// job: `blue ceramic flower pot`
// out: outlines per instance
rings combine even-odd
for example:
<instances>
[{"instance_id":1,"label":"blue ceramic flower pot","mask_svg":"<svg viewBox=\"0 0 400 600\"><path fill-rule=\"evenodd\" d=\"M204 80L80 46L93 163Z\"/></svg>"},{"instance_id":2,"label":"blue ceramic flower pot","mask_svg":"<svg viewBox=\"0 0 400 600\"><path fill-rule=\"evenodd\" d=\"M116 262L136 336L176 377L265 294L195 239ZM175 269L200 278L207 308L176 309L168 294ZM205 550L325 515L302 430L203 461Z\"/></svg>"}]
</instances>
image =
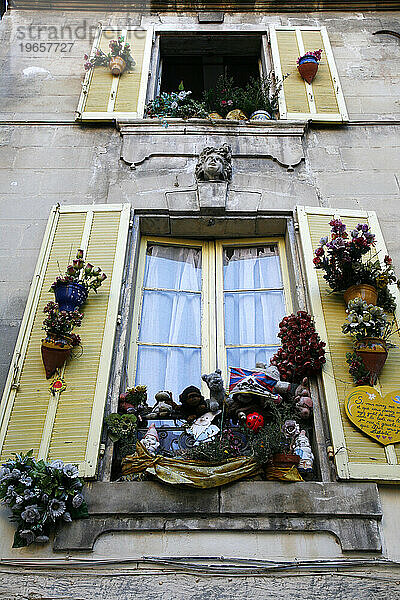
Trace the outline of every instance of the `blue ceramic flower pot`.
<instances>
[{"instance_id":1,"label":"blue ceramic flower pot","mask_svg":"<svg viewBox=\"0 0 400 600\"><path fill-rule=\"evenodd\" d=\"M312 62L318 64L318 62L316 58L312 56L304 56L301 58L300 59L298 64L300 65L307 62Z\"/></svg>"},{"instance_id":2,"label":"blue ceramic flower pot","mask_svg":"<svg viewBox=\"0 0 400 600\"><path fill-rule=\"evenodd\" d=\"M71 312L80 307L87 300L88 293L82 283L72 282L72 283L57 285L55 289L55 298L59 306L60 311L64 311Z\"/></svg>"}]
</instances>

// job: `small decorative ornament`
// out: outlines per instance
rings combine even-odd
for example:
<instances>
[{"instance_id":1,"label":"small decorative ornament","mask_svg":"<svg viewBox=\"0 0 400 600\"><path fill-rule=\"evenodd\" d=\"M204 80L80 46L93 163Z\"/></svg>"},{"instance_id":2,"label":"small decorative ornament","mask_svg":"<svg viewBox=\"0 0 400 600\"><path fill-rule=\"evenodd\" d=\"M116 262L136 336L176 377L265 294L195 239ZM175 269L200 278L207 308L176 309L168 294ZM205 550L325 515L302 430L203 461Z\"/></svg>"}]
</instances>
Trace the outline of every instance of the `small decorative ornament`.
<instances>
[{"instance_id":1,"label":"small decorative ornament","mask_svg":"<svg viewBox=\"0 0 400 600\"><path fill-rule=\"evenodd\" d=\"M247 120L248 118L244 112L242 110L238 109L234 109L227 114L226 119L229 120L239 120L237 121Z\"/></svg>"},{"instance_id":2,"label":"small decorative ornament","mask_svg":"<svg viewBox=\"0 0 400 600\"><path fill-rule=\"evenodd\" d=\"M52 382L50 386L50 391L54 396L56 393L60 393L64 391L67 387L67 385L65 381L62 377L56 377Z\"/></svg>"},{"instance_id":3,"label":"small decorative ornament","mask_svg":"<svg viewBox=\"0 0 400 600\"><path fill-rule=\"evenodd\" d=\"M375 440L384 445L394 444L400 442L400 389L389 393L383 398L378 391L369 386L359 386L349 393L345 399L345 410L350 421L364 433Z\"/></svg>"},{"instance_id":4,"label":"small decorative ornament","mask_svg":"<svg viewBox=\"0 0 400 600\"><path fill-rule=\"evenodd\" d=\"M256 412L247 415L246 422L247 427L255 432L259 431L264 425L264 419L262 415Z\"/></svg>"}]
</instances>

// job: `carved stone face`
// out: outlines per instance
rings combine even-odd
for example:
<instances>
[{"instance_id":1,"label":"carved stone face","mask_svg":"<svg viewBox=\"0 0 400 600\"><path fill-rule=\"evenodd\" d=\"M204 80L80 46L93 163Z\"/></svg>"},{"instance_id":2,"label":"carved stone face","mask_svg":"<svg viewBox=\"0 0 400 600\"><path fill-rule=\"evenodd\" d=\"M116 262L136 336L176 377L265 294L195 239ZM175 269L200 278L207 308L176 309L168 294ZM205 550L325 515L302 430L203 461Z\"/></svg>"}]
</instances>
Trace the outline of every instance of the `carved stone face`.
<instances>
[{"instance_id":1,"label":"carved stone face","mask_svg":"<svg viewBox=\"0 0 400 600\"><path fill-rule=\"evenodd\" d=\"M216 152L211 154L205 159L204 166L204 180L208 181L219 180L223 179L223 175L224 165L222 157Z\"/></svg>"}]
</instances>

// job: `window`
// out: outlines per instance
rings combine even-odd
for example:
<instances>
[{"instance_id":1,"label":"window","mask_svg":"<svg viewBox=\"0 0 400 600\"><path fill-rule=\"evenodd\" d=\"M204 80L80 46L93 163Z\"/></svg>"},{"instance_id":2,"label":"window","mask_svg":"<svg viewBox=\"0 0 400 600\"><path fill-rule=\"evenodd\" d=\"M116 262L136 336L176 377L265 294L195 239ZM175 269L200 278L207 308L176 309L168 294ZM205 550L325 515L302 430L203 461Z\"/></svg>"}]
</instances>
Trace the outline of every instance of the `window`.
<instances>
[{"instance_id":1,"label":"window","mask_svg":"<svg viewBox=\"0 0 400 600\"><path fill-rule=\"evenodd\" d=\"M217 367L221 368L226 382L228 365L252 369L258 361L267 363L280 344L277 336L280 320L291 308L284 243L281 238L235 241L230 240L222 241L176 240L157 238L144 238L141 244L138 273L139 284L136 298L128 381L147 385L150 403L158 390L169 389L176 399L186 386L200 384L202 373L213 371Z\"/></svg>"},{"instance_id":2,"label":"window","mask_svg":"<svg viewBox=\"0 0 400 600\"><path fill-rule=\"evenodd\" d=\"M201 99L204 90L214 87L219 76L224 75L234 80L235 85L244 87L251 76L256 77L260 75L261 35L250 36L237 34L225 35L198 34L189 36L185 35L162 35L160 39L160 92L170 92L177 89L182 80L186 90L191 90L194 98Z\"/></svg>"}]
</instances>

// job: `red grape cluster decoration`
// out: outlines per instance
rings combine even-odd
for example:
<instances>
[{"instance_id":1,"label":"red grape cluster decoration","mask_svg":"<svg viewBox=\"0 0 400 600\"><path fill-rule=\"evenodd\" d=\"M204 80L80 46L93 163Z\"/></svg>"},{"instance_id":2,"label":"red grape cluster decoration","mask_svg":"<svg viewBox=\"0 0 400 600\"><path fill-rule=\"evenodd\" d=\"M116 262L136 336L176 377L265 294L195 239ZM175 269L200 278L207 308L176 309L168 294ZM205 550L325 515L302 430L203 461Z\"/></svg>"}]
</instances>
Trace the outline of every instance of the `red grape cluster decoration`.
<instances>
[{"instance_id":1,"label":"red grape cluster decoration","mask_svg":"<svg viewBox=\"0 0 400 600\"><path fill-rule=\"evenodd\" d=\"M278 336L281 338L282 346L272 358L270 363L277 367L281 375L281 379L285 381L296 382L300 381L302 378L314 375L318 372L326 361L324 348L326 344L322 342L316 331L312 317L305 311L298 311L297 314L292 314L283 318L279 325L280 329Z\"/></svg>"}]
</instances>

